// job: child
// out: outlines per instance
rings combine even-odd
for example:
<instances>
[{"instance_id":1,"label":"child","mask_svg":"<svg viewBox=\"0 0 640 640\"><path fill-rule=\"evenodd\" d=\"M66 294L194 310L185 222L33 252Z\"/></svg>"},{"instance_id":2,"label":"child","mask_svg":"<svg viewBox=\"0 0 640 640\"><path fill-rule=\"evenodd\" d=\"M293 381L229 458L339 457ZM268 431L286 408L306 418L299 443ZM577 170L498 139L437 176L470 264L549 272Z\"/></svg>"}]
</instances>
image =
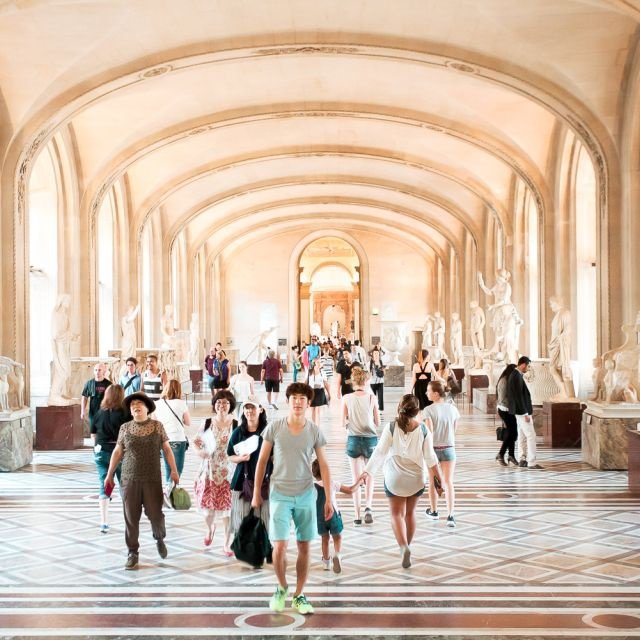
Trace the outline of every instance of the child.
<instances>
[{"instance_id":1,"label":"child","mask_svg":"<svg viewBox=\"0 0 640 640\"><path fill-rule=\"evenodd\" d=\"M319 462L316 458L312 464L312 473L315 480L314 484L317 492L316 504L318 533L321 537L322 545L322 561L324 570L329 571L332 562L334 573L341 573L341 533L343 529L343 523L341 515L337 508L335 493L339 492L351 495L359 486L358 482L351 486L342 485L336 481L331 483L330 499L334 507L334 513L330 520L326 521L323 516L326 499L326 492L321 479ZM329 554L329 542L330 534L333 539L334 551L333 559Z\"/></svg>"}]
</instances>

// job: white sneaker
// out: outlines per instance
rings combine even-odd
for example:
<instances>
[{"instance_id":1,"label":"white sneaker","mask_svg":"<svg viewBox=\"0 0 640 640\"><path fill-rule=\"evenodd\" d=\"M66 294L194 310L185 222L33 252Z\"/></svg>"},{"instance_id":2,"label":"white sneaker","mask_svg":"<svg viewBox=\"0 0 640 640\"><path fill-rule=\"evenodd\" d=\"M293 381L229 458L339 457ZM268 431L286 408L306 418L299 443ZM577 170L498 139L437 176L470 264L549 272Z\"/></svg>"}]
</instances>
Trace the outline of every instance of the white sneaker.
<instances>
[{"instance_id":1,"label":"white sneaker","mask_svg":"<svg viewBox=\"0 0 640 640\"><path fill-rule=\"evenodd\" d=\"M337 553L333 558L333 572L337 574L341 573L341 556Z\"/></svg>"},{"instance_id":2,"label":"white sneaker","mask_svg":"<svg viewBox=\"0 0 640 640\"><path fill-rule=\"evenodd\" d=\"M331 562L332 562L331 558L326 559L322 558L323 570L326 571L330 571L331 569Z\"/></svg>"}]
</instances>

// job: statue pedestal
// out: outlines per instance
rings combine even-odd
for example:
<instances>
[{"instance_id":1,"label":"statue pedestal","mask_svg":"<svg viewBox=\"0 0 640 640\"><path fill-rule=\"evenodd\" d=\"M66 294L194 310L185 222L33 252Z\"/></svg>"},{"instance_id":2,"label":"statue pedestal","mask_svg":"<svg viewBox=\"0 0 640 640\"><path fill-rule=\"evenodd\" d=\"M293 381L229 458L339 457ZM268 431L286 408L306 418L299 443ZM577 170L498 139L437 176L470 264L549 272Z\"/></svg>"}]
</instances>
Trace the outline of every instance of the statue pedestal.
<instances>
[{"instance_id":1,"label":"statue pedestal","mask_svg":"<svg viewBox=\"0 0 640 640\"><path fill-rule=\"evenodd\" d=\"M9 417L0 418L0 472L8 472L16 470L31 463L33 455L33 429L30 409L24 409L19 411L13 411Z\"/></svg>"},{"instance_id":2,"label":"statue pedestal","mask_svg":"<svg viewBox=\"0 0 640 640\"><path fill-rule=\"evenodd\" d=\"M488 388L475 388L473 395L473 407L483 413L490 414L495 414L497 410L497 397L495 392L491 392Z\"/></svg>"},{"instance_id":3,"label":"statue pedestal","mask_svg":"<svg viewBox=\"0 0 640 640\"><path fill-rule=\"evenodd\" d=\"M588 402L582 416L581 436L582 440L582 460L595 468L611 470L626 470L628 466L628 455L627 428L635 429L637 424L640 420L640 404L622 403L614 403L610 404L595 402Z\"/></svg>"},{"instance_id":4,"label":"statue pedestal","mask_svg":"<svg viewBox=\"0 0 640 640\"><path fill-rule=\"evenodd\" d=\"M385 367L384 384L385 387L399 387L404 388L405 384L405 366L389 365Z\"/></svg>"},{"instance_id":5,"label":"statue pedestal","mask_svg":"<svg viewBox=\"0 0 640 640\"><path fill-rule=\"evenodd\" d=\"M469 374L465 379L466 384L463 388L468 394L470 403L473 404L474 394L474 390L482 388L486 390L489 386L489 377L485 374Z\"/></svg>"},{"instance_id":6,"label":"statue pedestal","mask_svg":"<svg viewBox=\"0 0 640 640\"><path fill-rule=\"evenodd\" d=\"M555 402L545 401L543 405L543 441L546 446L563 448L580 447L581 443L581 426L582 414L584 406L578 401Z\"/></svg>"},{"instance_id":7,"label":"statue pedestal","mask_svg":"<svg viewBox=\"0 0 640 640\"><path fill-rule=\"evenodd\" d=\"M80 418L80 405L71 405L69 406L49 406L36 408L36 438L35 449L40 450L66 450L80 448L84 446L83 422Z\"/></svg>"},{"instance_id":8,"label":"statue pedestal","mask_svg":"<svg viewBox=\"0 0 640 640\"><path fill-rule=\"evenodd\" d=\"M628 444L628 483L629 491L633 493L640 493L640 432L636 428L627 430Z\"/></svg>"},{"instance_id":9,"label":"statue pedestal","mask_svg":"<svg viewBox=\"0 0 640 640\"><path fill-rule=\"evenodd\" d=\"M203 379L203 369L190 369L189 374L192 385L192 389L197 390L201 388L200 384Z\"/></svg>"}]
</instances>

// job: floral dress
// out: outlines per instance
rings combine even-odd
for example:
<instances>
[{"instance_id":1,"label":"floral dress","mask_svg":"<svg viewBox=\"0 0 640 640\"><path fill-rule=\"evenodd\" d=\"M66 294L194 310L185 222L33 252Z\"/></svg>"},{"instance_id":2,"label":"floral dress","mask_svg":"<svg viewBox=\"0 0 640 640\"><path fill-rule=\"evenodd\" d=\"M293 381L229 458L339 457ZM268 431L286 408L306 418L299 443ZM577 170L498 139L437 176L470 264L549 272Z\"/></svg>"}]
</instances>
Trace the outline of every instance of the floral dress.
<instances>
[{"instance_id":1,"label":"floral dress","mask_svg":"<svg viewBox=\"0 0 640 640\"><path fill-rule=\"evenodd\" d=\"M230 427L218 427L209 418L205 424L205 431L201 436L205 450L209 455L203 460L194 486L198 509L218 512L223 516L229 516L231 507L230 465L227 454L227 447L229 438L233 429L237 424L235 419Z\"/></svg>"}]
</instances>

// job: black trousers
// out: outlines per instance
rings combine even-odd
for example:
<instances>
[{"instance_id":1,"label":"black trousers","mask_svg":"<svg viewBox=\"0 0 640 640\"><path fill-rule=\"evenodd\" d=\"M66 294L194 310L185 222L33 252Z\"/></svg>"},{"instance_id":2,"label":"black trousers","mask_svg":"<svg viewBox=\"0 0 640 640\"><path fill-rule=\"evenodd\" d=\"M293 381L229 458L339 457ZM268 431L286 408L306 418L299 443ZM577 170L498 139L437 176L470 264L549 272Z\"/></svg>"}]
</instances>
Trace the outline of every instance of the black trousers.
<instances>
[{"instance_id":1,"label":"black trousers","mask_svg":"<svg viewBox=\"0 0 640 640\"><path fill-rule=\"evenodd\" d=\"M372 391L377 398L379 411L384 411L384 396L383 398L384 383L382 382L380 383L370 384Z\"/></svg>"},{"instance_id":2,"label":"black trousers","mask_svg":"<svg viewBox=\"0 0 640 640\"><path fill-rule=\"evenodd\" d=\"M510 456L515 457L515 444L518 436L516 416L498 408L498 413L504 424L507 429L507 434L504 441L503 441L498 455L503 458L507 451Z\"/></svg>"}]
</instances>

